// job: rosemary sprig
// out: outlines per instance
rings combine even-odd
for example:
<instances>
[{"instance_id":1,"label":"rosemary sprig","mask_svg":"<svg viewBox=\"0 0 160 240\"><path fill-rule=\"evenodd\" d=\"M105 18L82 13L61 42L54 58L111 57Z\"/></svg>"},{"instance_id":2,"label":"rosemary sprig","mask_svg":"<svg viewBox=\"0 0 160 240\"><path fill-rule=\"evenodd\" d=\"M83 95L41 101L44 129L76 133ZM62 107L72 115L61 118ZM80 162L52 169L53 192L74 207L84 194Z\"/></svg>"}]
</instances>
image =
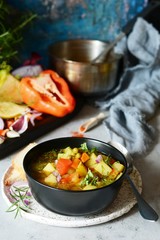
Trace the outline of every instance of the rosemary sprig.
<instances>
[{"instance_id":1,"label":"rosemary sprig","mask_svg":"<svg viewBox=\"0 0 160 240\"><path fill-rule=\"evenodd\" d=\"M15 218L20 214L21 216L21 211L29 212L27 211L31 210L30 205L32 201L32 196L29 190L29 188L28 186L24 186L20 187L13 186L9 193L12 199L12 205L8 208L6 212L14 212L15 210Z\"/></svg>"}]
</instances>

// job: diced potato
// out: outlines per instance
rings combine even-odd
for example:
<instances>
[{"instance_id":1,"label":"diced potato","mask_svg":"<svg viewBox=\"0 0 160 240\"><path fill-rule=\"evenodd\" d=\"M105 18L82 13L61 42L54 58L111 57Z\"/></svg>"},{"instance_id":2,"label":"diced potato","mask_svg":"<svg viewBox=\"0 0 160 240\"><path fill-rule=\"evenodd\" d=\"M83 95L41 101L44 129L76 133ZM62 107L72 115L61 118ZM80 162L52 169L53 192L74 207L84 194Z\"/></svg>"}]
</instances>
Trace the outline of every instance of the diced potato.
<instances>
[{"instance_id":1,"label":"diced potato","mask_svg":"<svg viewBox=\"0 0 160 240\"><path fill-rule=\"evenodd\" d=\"M67 147L64 149L64 153L67 155L73 156L74 154L72 149L70 148L72 147Z\"/></svg>"},{"instance_id":2,"label":"diced potato","mask_svg":"<svg viewBox=\"0 0 160 240\"><path fill-rule=\"evenodd\" d=\"M45 183L50 186L55 186L57 182L56 176L55 176L52 174L51 174L47 176L44 180Z\"/></svg>"},{"instance_id":3,"label":"diced potato","mask_svg":"<svg viewBox=\"0 0 160 240\"><path fill-rule=\"evenodd\" d=\"M112 171L111 167L110 167L103 161L99 162L101 163L97 163L92 166L93 169L98 172L102 175L104 176L108 176L111 172Z\"/></svg>"},{"instance_id":4,"label":"diced potato","mask_svg":"<svg viewBox=\"0 0 160 240\"><path fill-rule=\"evenodd\" d=\"M68 172L67 173L67 174L71 174L75 172L75 169L73 168L69 168Z\"/></svg>"},{"instance_id":5,"label":"diced potato","mask_svg":"<svg viewBox=\"0 0 160 240\"><path fill-rule=\"evenodd\" d=\"M72 150L74 154L77 154L78 152L78 148L74 147L76 148L72 148L74 149Z\"/></svg>"},{"instance_id":6,"label":"diced potato","mask_svg":"<svg viewBox=\"0 0 160 240\"><path fill-rule=\"evenodd\" d=\"M80 158L81 156L81 154L80 153L76 153L75 156L75 158Z\"/></svg>"},{"instance_id":7,"label":"diced potato","mask_svg":"<svg viewBox=\"0 0 160 240\"><path fill-rule=\"evenodd\" d=\"M109 174L108 178L112 180L116 179L116 177L117 177L119 173L116 169L112 169L111 173Z\"/></svg>"},{"instance_id":8,"label":"diced potato","mask_svg":"<svg viewBox=\"0 0 160 240\"><path fill-rule=\"evenodd\" d=\"M43 169L42 171L46 174L52 173L54 170L55 172L54 163L48 163Z\"/></svg>"},{"instance_id":9,"label":"diced potato","mask_svg":"<svg viewBox=\"0 0 160 240\"><path fill-rule=\"evenodd\" d=\"M77 172L75 172L70 175L70 179L71 183L78 184L76 183L80 182L80 180L79 176Z\"/></svg>"},{"instance_id":10,"label":"diced potato","mask_svg":"<svg viewBox=\"0 0 160 240\"><path fill-rule=\"evenodd\" d=\"M116 178L116 180L120 178L121 177L123 173L121 171L121 174L120 172Z\"/></svg>"},{"instance_id":11,"label":"diced potato","mask_svg":"<svg viewBox=\"0 0 160 240\"><path fill-rule=\"evenodd\" d=\"M57 157L57 159L63 158L64 159L71 159L71 155L69 155L66 153L59 153Z\"/></svg>"},{"instance_id":12,"label":"diced potato","mask_svg":"<svg viewBox=\"0 0 160 240\"><path fill-rule=\"evenodd\" d=\"M85 162L85 165L90 168L91 167L95 164L96 164L97 155L95 153L91 153L90 158L90 159Z\"/></svg>"},{"instance_id":13,"label":"diced potato","mask_svg":"<svg viewBox=\"0 0 160 240\"><path fill-rule=\"evenodd\" d=\"M92 161L96 161L97 157L97 155L93 152L92 154L91 152L90 158Z\"/></svg>"},{"instance_id":14,"label":"diced potato","mask_svg":"<svg viewBox=\"0 0 160 240\"><path fill-rule=\"evenodd\" d=\"M90 185L90 184L86 186L82 189L85 190L90 190L98 188L97 187L93 185Z\"/></svg>"},{"instance_id":15,"label":"diced potato","mask_svg":"<svg viewBox=\"0 0 160 240\"><path fill-rule=\"evenodd\" d=\"M80 162L76 170L76 172L80 175L78 176L82 177L86 176L87 172L87 169L82 162Z\"/></svg>"},{"instance_id":16,"label":"diced potato","mask_svg":"<svg viewBox=\"0 0 160 240\"><path fill-rule=\"evenodd\" d=\"M113 168L119 172L122 172L124 168L124 165L118 162L114 162L112 165Z\"/></svg>"}]
</instances>

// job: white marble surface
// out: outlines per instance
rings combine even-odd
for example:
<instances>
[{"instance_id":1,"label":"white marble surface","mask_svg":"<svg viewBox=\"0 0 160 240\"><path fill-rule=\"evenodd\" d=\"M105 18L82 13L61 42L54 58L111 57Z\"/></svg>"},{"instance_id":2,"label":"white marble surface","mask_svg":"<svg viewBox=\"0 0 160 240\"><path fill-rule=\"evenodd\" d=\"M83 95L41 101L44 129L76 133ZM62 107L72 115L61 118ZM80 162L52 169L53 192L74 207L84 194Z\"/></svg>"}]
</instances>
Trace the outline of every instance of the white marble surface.
<instances>
[{"instance_id":1,"label":"white marble surface","mask_svg":"<svg viewBox=\"0 0 160 240\"><path fill-rule=\"evenodd\" d=\"M133 239L142 240L160 240L160 219L156 222L145 221L140 215L136 206L126 214L112 221L98 225L88 227L76 228L66 228L50 226L45 224L39 223L20 217L14 219L14 214L10 213L6 213L7 205L0 193L0 214L1 218L0 229L0 239L3 240L45 240L49 239L56 240L58 239L63 240L87 240L85 239L100 240L104 239L111 240L124 239L129 240ZM160 216L160 138L159 134L160 126L160 112L150 121L158 128L157 132L158 140L150 153L145 157L141 159L134 159L135 165L141 174L143 182L143 196L152 206ZM97 113L97 110L86 105L77 116L68 123L54 131L36 140L36 142L41 142L56 137L71 136L73 131L77 131L80 125L86 119L93 116ZM105 141L109 140L105 132L105 128L102 124L97 127L87 132L85 136L99 139ZM1 180L5 171L10 165L12 156L7 157L7 158L0 160L0 178Z\"/></svg>"}]
</instances>

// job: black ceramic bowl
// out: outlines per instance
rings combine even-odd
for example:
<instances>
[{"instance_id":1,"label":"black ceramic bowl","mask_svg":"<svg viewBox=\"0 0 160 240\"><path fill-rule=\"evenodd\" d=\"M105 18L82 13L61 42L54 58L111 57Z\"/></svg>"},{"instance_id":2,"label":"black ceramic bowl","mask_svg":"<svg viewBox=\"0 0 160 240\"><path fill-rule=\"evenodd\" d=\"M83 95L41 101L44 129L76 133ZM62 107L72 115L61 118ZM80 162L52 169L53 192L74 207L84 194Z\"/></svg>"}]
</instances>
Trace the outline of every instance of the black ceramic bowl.
<instances>
[{"instance_id":1,"label":"black ceramic bowl","mask_svg":"<svg viewBox=\"0 0 160 240\"><path fill-rule=\"evenodd\" d=\"M50 210L64 215L80 216L85 215L97 213L103 210L107 207L113 202L116 197L118 193L126 173L127 167L127 163L125 158L122 153L112 146L104 142L97 140L89 138L65 137L67 138L59 138L47 141L37 145L28 152L25 157L23 164L24 168L28 181L32 193L34 197L41 205ZM105 154L110 154L117 160L121 162L125 166L125 170L121 177L110 185L100 188L92 190L80 191L63 190L47 186L35 180L31 173L31 165L33 161L38 158L41 154L50 150L54 148L57 149L64 148L68 146L74 147L78 147L85 142L86 142L89 149L95 147L101 152Z\"/></svg>"}]
</instances>

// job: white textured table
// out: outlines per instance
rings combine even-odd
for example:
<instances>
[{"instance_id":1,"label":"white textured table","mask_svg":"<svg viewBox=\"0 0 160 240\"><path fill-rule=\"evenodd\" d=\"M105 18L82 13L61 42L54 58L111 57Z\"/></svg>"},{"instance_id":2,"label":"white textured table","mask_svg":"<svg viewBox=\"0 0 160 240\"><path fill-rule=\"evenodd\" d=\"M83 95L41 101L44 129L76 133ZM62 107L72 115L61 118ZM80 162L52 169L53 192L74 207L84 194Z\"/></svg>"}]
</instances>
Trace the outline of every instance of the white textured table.
<instances>
[{"instance_id":1,"label":"white textured table","mask_svg":"<svg viewBox=\"0 0 160 240\"><path fill-rule=\"evenodd\" d=\"M160 240L160 220L154 223L144 220L139 213L136 205L127 213L118 218L103 224L88 227L74 228L56 227L36 222L20 217L14 219L14 214L10 213L6 213L7 205L1 194L0 199L0 239L3 240L45 240L50 239L55 240L59 239L62 240L86 240L84 239L100 240L104 239L111 240L124 239L128 240L132 239L143 240ZM159 133L160 127L160 114L157 114L151 122L158 128L157 132L158 140L153 149L144 159L135 159L135 164L142 177L143 183L143 196L154 208L160 216L160 137ZM97 109L92 108L89 106L85 106L78 115L67 124L40 138L35 142L40 142L54 138L67 136L71 136L73 131L77 131L80 125L86 119L93 116L98 113ZM102 124L97 127L87 132L85 136L99 139L105 141L109 140L105 132L105 128ZM0 176L1 180L5 171L10 165L12 156L10 156L0 161Z\"/></svg>"}]
</instances>

